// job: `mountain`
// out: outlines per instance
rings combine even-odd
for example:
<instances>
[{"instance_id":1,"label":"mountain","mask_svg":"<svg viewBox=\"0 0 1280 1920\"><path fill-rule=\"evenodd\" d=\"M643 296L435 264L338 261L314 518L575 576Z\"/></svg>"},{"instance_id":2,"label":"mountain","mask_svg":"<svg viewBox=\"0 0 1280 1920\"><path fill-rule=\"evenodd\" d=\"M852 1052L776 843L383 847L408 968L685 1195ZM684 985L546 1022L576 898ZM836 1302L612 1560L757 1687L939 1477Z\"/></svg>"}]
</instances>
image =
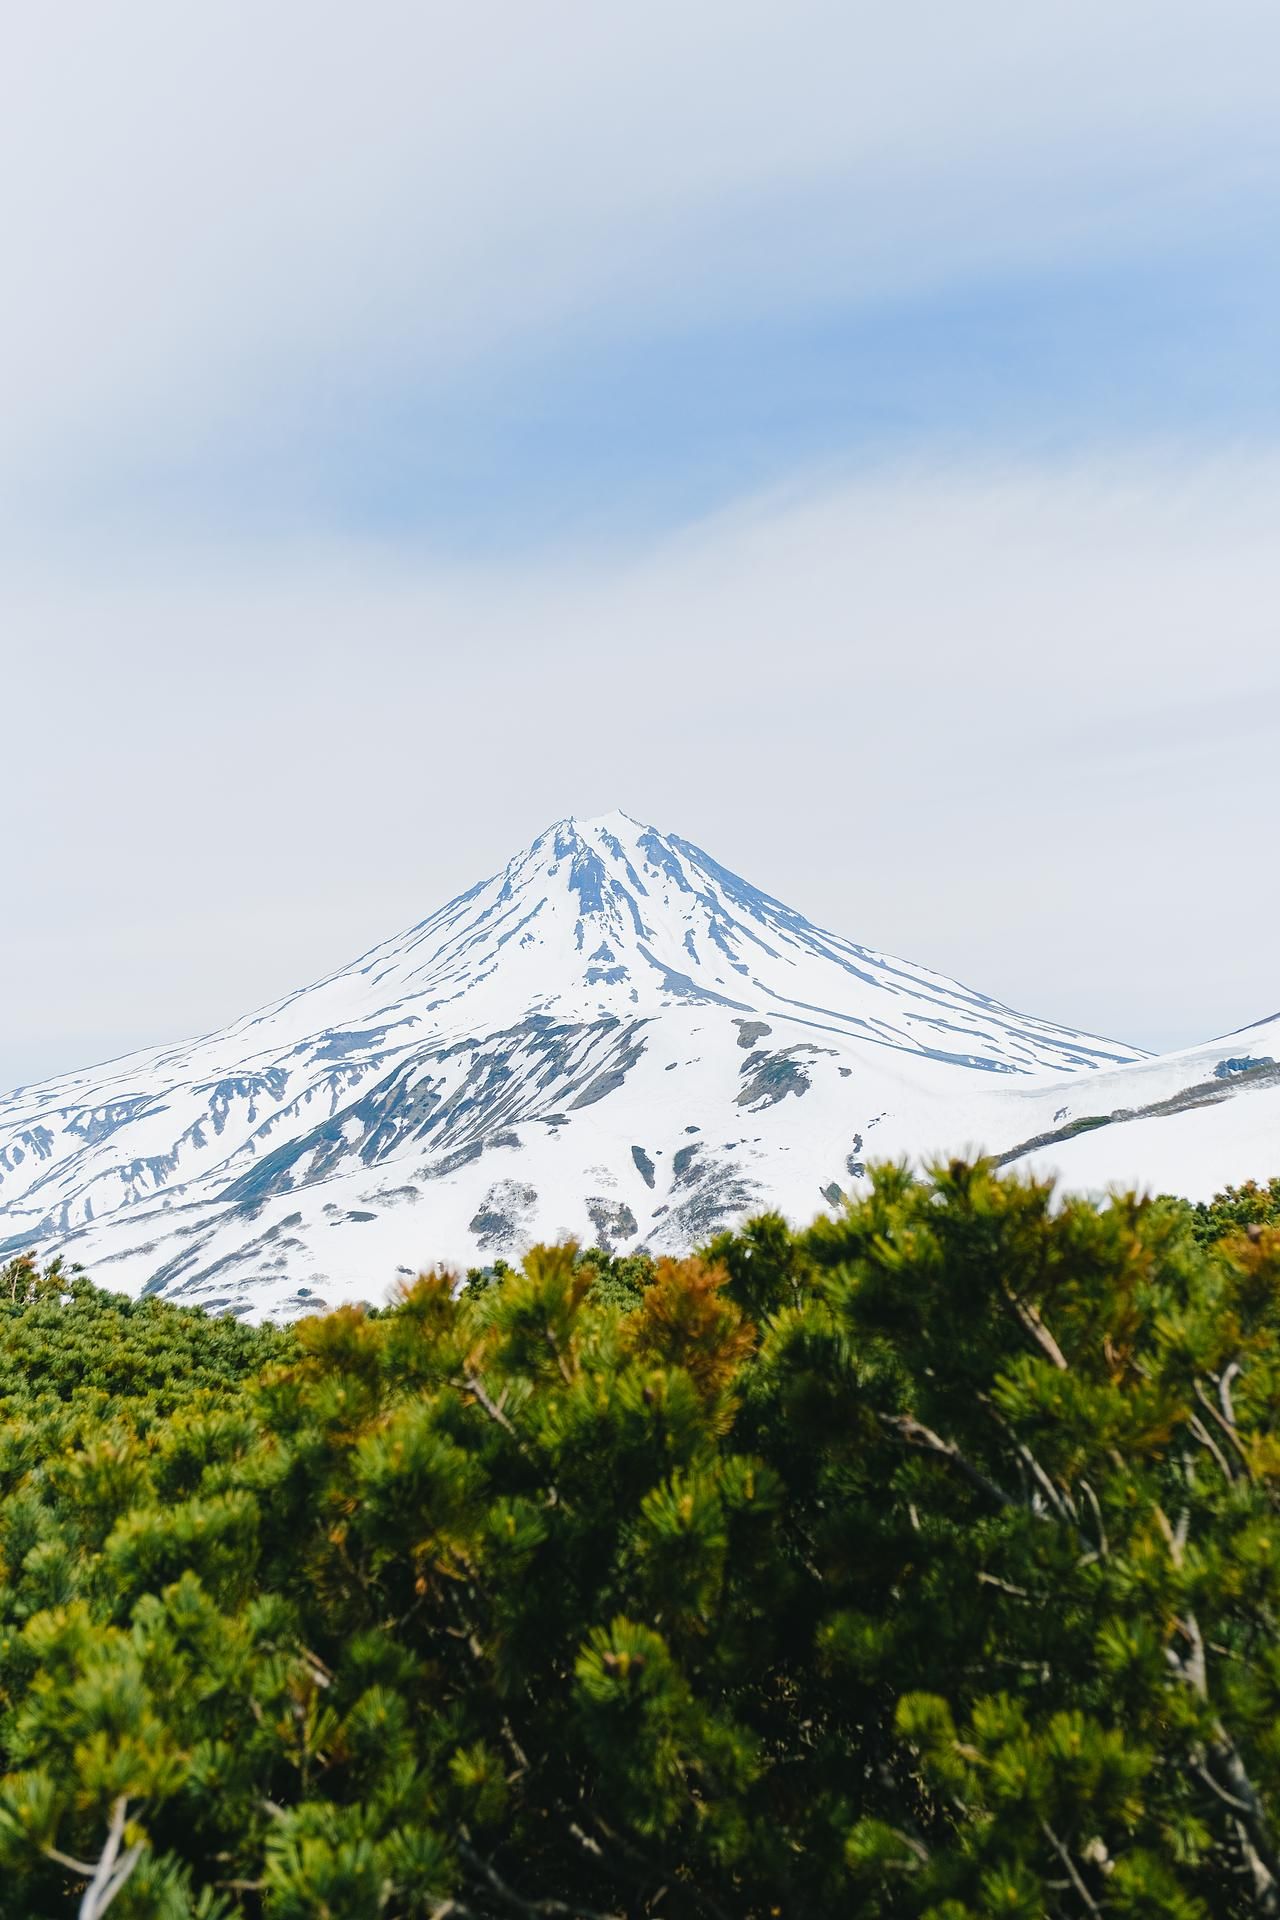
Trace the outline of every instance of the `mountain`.
<instances>
[{"instance_id":1,"label":"mountain","mask_svg":"<svg viewBox=\"0 0 1280 1920\"><path fill-rule=\"evenodd\" d=\"M985 1146L1035 1161L1079 1152L1107 1114L1178 1099L1202 1077L1210 1106L1246 1086L1258 1095L1272 1062L1263 1042L1170 1067L1132 1049L1022 1015L949 979L824 931L686 842L618 814L552 826L497 874L348 966L217 1033L18 1090L0 1100L0 1255L29 1247L81 1261L103 1285L162 1293L238 1312L295 1312L348 1297L380 1298L399 1274L438 1259L461 1265L515 1255L533 1239L568 1235L620 1249L682 1249L749 1211L774 1205L803 1220L859 1182L868 1156ZM1121 1120L1106 1131L1140 1137Z\"/></svg>"}]
</instances>

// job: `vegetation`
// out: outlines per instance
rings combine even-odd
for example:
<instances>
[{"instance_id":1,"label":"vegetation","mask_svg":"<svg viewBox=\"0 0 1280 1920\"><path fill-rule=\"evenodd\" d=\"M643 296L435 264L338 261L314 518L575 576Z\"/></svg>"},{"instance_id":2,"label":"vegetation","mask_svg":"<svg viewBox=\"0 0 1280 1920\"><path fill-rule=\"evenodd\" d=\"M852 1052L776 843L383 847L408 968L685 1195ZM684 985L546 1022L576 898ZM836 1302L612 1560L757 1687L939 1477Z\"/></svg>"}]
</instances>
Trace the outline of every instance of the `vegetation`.
<instances>
[{"instance_id":1,"label":"vegetation","mask_svg":"<svg viewBox=\"0 0 1280 1920\"><path fill-rule=\"evenodd\" d=\"M18 1262L0 1279L0 1920L112 1911L113 1920L341 1920L545 1916L927 1920L1228 1920L1280 1911L1280 1221L1247 1188L1200 1212L1175 1201L1054 1202L1046 1186L956 1163L925 1180L880 1167L868 1198L800 1235L768 1216L684 1261L616 1261L598 1250L536 1249L518 1271L423 1276L385 1312L346 1309L278 1332L99 1293L80 1278Z\"/></svg>"},{"instance_id":2,"label":"vegetation","mask_svg":"<svg viewBox=\"0 0 1280 1920\"><path fill-rule=\"evenodd\" d=\"M1228 1187L1207 1203L1196 1203L1192 1210L1195 1235L1202 1245L1211 1245L1227 1234L1254 1226L1275 1226L1280 1224L1280 1175L1263 1186L1250 1180L1237 1187Z\"/></svg>"}]
</instances>

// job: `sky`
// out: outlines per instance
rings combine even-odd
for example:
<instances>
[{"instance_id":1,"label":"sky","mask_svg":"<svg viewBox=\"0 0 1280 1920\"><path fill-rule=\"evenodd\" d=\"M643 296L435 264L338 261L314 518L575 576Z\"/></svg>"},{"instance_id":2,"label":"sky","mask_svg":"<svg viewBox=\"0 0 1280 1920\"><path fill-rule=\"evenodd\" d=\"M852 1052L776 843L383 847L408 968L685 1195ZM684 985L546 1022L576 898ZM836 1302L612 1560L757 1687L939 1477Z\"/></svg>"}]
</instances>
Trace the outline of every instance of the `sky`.
<instances>
[{"instance_id":1,"label":"sky","mask_svg":"<svg viewBox=\"0 0 1280 1920\"><path fill-rule=\"evenodd\" d=\"M501 865L553 819L620 808L689 838L824 925L944 971L1032 1013L1155 1049L1194 1043L1277 1011L1280 913L1280 14L1269 0L1024 4L583 0L172 5L70 1L7 21L0 75L0 337L1 1087L215 1027L333 968Z\"/></svg>"}]
</instances>

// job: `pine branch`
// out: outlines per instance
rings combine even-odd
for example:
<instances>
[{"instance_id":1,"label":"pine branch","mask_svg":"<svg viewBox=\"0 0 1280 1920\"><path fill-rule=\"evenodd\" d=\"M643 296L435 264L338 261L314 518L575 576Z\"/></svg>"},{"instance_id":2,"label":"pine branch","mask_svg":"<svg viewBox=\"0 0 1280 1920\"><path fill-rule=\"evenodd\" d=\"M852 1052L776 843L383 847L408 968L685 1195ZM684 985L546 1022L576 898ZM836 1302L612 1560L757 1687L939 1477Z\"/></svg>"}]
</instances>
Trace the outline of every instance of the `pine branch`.
<instances>
[{"instance_id":1,"label":"pine branch","mask_svg":"<svg viewBox=\"0 0 1280 1920\"><path fill-rule=\"evenodd\" d=\"M1280 1860L1270 1830L1265 1805L1251 1779L1237 1747L1221 1720L1215 1716L1211 1743L1202 1762L1193 1763L1193 1771L1233 1810L1239 1838L1253 1879L1260 1912L1268 1916L1280 1916ZM1210 1704L1207 1667L1203 1637L1195 1613L1190 1613L1177 1624L1190 1645L1190 1655L1181 1658L1169 1647L1165 1654L1175 1671L1206 1705Z\"/></svg>"},{"instance_id":2,"label":"pine branch","mask_svg":"<svg viewBox=\"0 0 1280 1920\"><path fill-rule=\"evenodd\" d=\"M876 1417L884 1429L901 1444L912 1450L927 1453L945 1462L972 1486L1004 1508L1019 1504L1002 1488L972 1463L955 1444L946 1440L910 1416L878 1413Z\"/></svg>"},{"instance_id":3,"label":"pine branch","mask_svg":"<svg viewBox=\"0 0 1280 1920\"><path fill-rule=\"evenodd\" d=\"M1222 1451L1202 1421L1193 1414L1188 1414L1188 1429L1199 1443L1211 1454L1228 1485L1234 1484L1236 1477ZM1195 1394L1210 1414L1222 1424L1220 1418L1204 1393L1199 1381L1192 1383Z\"/></svg>"},{"instance_id":4,"label":"pine branch","mask_svg":"<svg viewBox=\"0 0 1280 1920\"><path fill-rule=\"evenodd\" d=\"M129 1801L123 1794L113 1803L107 1837L99 1861L87 1864L52 1847L43 1848L46 1857L88 1881L79 1906L79 1920L100 1920L130 1878L144 1851L143 1843L138 1842L121 1852Z\"/></svg>"},{"instance_id":5,"label":"pine branch","mask_svg":"<svg viewBox=\"0 0 1280 1920\"><path fill-rule=\"evenodd\" d=\"M1031 1450L1015 1433L986 1394L979 1394L978 1399L984 1410L1001 1432L1040 1489L1052 1515L1062 1523L1078 1529L1079 1519L1075 1504L1063 1490L1058 1488ZM1039 1517L1044 1517L1040 1509L1033 1504L1028 1509ZM1008 1504L1020 1504L1009 1499Z\"/></svg>"},{"instance_id":6,"label":"pine branch","mask_svg":"<svg viewBox=\"0 0 1280 1920\"><path fill-rule=\"evenodd\" d=\"M1074 1504L1066 1493L1058 1487L1030 1449L1024 1442L1010 1435L1016 1452L1040 1488L1054 1516L1064 1524L1077 1525L1078 1519Z\"/></svg>"},{"instance_id":7,"label":"pine branch","mask_svg":"<svg viewBox=\"0 0 1280 1920\"><path fill-rule=\"evenodd\" d=\"M478 1374L474 1371L455 1381L454 1385L471 1396L487 1417L501 1428L512 1440L518 1451L545 1485L553 1503L568 1516L573 1511L562 1498L556 1485L546 1478L542 1463L501 1407L490 1396Z\"/></svg>"},{"instance_id":8,"label":"pine branch","mask_svg":"<svg viewBox=\"0 0 1280 1920\"><path fill-rule=\"evenodd\" d=\"M1236 1425L1230 1391L1230 1379L1240 1371L1238 1363L1232 1363L1219 1382L1219 1398L1221 1410L1213 1405L1198 1379L1193 1382L1193 1389L1199 1401L1223 1432L1239 1456L1247 1476L1253 1479L1253 1470L1249 1455Z\"/></svg>"},{"instance_id":9,"label":"pine branch","mask_svg":"<svg viewBox=\"0 0 1280 1920\"><path fill-rule=\"evenodd\" d=\"M1109 1545L1102 1514L1101 1507L1094 1489L1088 1480L1081 1478L1080 1485L1087 1498L1092 1509L1098 1534L1097 1551L1099 1558L1105 1559L1109 1553Z\"/></svg>"},{"instance_id":10,"label":"pine branch","mask_svg":"<svg viewBox=\"0 0 1280 1920\"><path fill-rule=\"evenodd\" d=\"M983 1570L979 1570L976 1577L979 1583L992 1587L1012 1597L1029 1602L1033 1597L1029 1590Z\"/></svg>"},{"instance_id":11,"label":"pine branch","mask_svg":"<svg viewBox=\"0 0 1280 1920\"><path fill-rule=\"evenodd\" d=\"M1047 1822L1042 1819L1040 1823L1042 1831L1061 1861L1072 1886L1088 1912L1096 1920L1101 1920L1101 1909L1093 1898L1078 1871L1067 1848Z\"/></svg>"},{"instance_id":12,"label":"pine branch","mask_svg":"<svg viewBox=\"0 0 1280 1920\"><path fill-rule=\"evenodd\" d=\"M1057 1370L1069 1371L1068 1363L1057 1342L1032 1303L1016 1294L1012 1287L1005 1281L1004 1286L1005 1295L1019 1323Z\"/></svg>"},{"instance_id":13,"label":"pine branch","mask_svg":"<svg viewBox=\"0 0 1280 1920\"><path fill-rule=\"evenodd\" d=\"M1223 1417L1228 1427L1234 1432L1236 1427L1236 1422L1231 1392L1231 1383L1242 1371L1241 1362L1232 1360L1219 1379L1219 1400Z\"/></svg>"}]
</instances>

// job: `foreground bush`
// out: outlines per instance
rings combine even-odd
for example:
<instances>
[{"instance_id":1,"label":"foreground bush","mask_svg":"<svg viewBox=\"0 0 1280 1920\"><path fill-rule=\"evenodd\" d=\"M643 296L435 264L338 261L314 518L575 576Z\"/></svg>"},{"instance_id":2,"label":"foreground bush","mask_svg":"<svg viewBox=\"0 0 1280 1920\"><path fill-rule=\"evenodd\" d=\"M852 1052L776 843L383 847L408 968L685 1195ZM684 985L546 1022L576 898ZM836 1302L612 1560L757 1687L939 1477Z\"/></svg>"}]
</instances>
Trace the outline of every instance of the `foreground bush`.
<instances>
[{"instance_id":1,"label":"foreground bush","mask_svg":"<svg viewBox=\"0 0 1280 1920\"><path fill-rule=\"evenodd\" d=\"M955 1165L926 1182L883 1168L867 1201L799 1236L768 1217L692 1259L610 1275L568 1249L541 1249L491 1285L427 1275L385 1313L345 1310L277 1334L12 1269L0 1290L0 1914L359 1920L405 1916L930 1916L1150 1916L1210 1920L1280 1913L1280 1431L1280 1230L1258 1221L1211 1245L1179 1203L1052 1206L1045 1187Z\"/></svg>"}]
</instances>

